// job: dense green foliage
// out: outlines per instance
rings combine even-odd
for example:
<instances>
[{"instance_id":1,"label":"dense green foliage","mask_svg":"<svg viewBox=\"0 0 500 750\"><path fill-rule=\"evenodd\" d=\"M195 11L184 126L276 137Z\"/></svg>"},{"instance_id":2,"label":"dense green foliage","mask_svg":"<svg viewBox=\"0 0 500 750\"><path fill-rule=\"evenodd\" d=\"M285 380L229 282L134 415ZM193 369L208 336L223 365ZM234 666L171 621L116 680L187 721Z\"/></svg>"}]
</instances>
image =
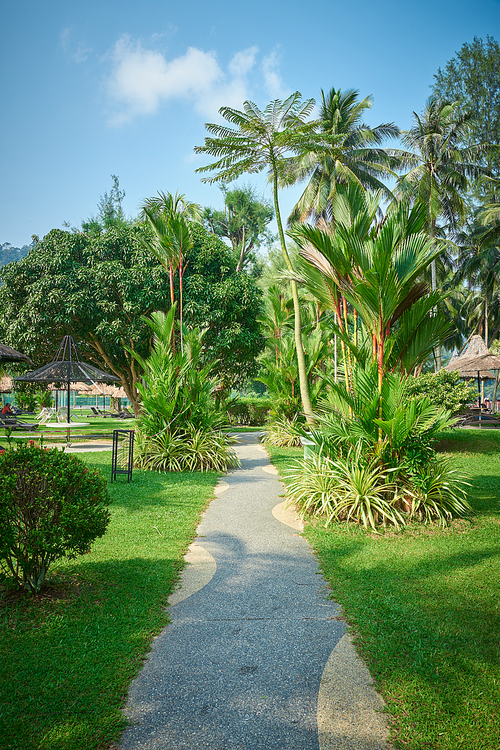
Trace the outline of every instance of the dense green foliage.
<instances>
[{"instance_id":1,"label":"dense green foliage","mask_svg":"<svg viewBox=\"0 0 500 750\"><path fill-rule=\"evenodd\" d=\"M254 398L248 397L241 397L230 400L227 410L227 414L230 424L235 425L261 426L265 424L272 405L271 399L267 397L258 397Z\"/></svg>"},{"instance_id":2,"label":"dense green foliage","mask_svg":"<svg viewBox=\"0 0 500 750\"><path fill-rule=\"evenodd\" d=\"M150 355L147 359L138 358L143 372L143 383L137 384L142 397L140 413L138 417L134 453L135 462L139 467L165 471L225 470L237 464L236 454L229 446L229 438L220 432L225 423L225 404L217 403L215 395L220 386L220 381L210 375L213 363L201 364L203 336L198 329L184 333L184 351L174 349L173 340L175 324L175 305L167 314L156 312L146 321L154 333L154 344Z\"/></svg>"},{"instance_id":3,"label":"dense green foliage","mask_svg":"<svg viewBox=\"0 0 500 750\"><path fill-rule=\"evenodd\" d=\"M128 397L136 410L138 403L137 382L141 373L131 351L146 356L150 345L150 331L140 317L156 310L169 308L169 275L143 244L146 227L141 225L110 229L105 233L93 235L53 230L31 250L26 258L3 269L0 302L6 343L10 342L32 357L36 364L44 364L52 359L63 335L71 333L79 344L81 356L119 377ZM254 280L246 274L236 274L236 264L229 250L221 240L208 234L201 226L193 229L193 246L188 259L185 288L186 323L191 327L207 327L204 355L206 361L216 360L227 384L242 382L255 371L255 359L263 344L256 319L260 309L260 293Z\"/></svg>"},{"instance_id":4,"label":"dense green foliage","mask_svg":"<svg viewBox=\"0 0 500 750\"><path fill-rule=\"evenodd\" d=\"M434 93L442 99L458 103L460 111L472 114L469 130L463 135L464 146L479 142L493 144L500 144L500 46L494 38L488 35L485 41L475 36L472 43L464 43L453 58L446 63L444 69L439 68L433 86ZM491 154L486 157L486 162L498 176L498 157Z\"/></svg>"},{"instance_id":5,"label":"dense green foliage","mask_svg":"<svg viewBox=\"0 0 500 750\"><path fill-rule=\"evenodd\" d=\"M262 308L262 296L255 279L246 273L236 273L237 261L223 241L197 224L190 229L193 239L193 249L187 258L188 262L184 275L184 318L189 327L206 329L202 357L203 361L217 361L217 374L222 378L225 387L237 387L243 384L257 373L256 359L264 344L257 320Z\"/></svg>"},{"instance_id":6,"label":"dense green foliage","mask_svg":"<svg viewBox=\"0 0 500 750\"><path fill-rule=\"evenodd\" d=\"M90 472L79 458L65 454L57 449L43 449L28 445L18 445L16 449L6 451L0 458L0 562L3 572L14 579L15 583L28 591L37 592L44 586L49 567L61 557L73 558L88 551L92 542L104 534L109 520L107 505L109 501L105 479L97 472Z\"/></svg>"},{"instance_id":7,"label":"dense green foliage","mask_svg":"<svg viewBox=\"0 0 500 750\"><path fill-rule=\"evenodd\" d=\"M166 306L168 298L168 279L164 271L142 245L141 238L144 229L139 227L125 227L94 236L58 230L53 230L31 250L26 258L3 269L0 302L7 341L12 341L39 365L52 361L63 335L70 333L79 344L81 357L118 376L133 406L137 403L136 383L140 374L133 357L123 346L145 355L149 346L149 330L141 319L141 315Z\"/></svg>"},{"instance_id":8,"label":"dense green foliage","mask_svg":"<svg viewBox=\"0 0 500 750\"><path fill-rule=\"evenodd\" d=\"M443 369L436 373L430 373L414 377L409 377L405 384L405 392L409 397L424 396L434 405L443 407L453 415L457 415L467 404L474 403L477 397L477 387L474 382L461 380L458 371L449 372Z\"/></svg>"}]
</instances>

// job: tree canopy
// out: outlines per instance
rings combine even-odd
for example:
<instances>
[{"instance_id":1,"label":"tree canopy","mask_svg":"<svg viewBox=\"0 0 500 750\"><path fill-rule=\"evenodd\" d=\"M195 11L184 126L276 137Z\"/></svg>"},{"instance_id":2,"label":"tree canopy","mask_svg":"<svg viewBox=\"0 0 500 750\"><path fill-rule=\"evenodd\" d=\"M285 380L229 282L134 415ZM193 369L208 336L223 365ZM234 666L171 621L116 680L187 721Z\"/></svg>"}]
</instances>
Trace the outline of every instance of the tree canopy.
<instances>
[{"instance_id":1,"label":"tree canopy","mask_svg":"<svg viewBox=\"0 0 500 750\"><path fill-rule=\"evenodd\" d=\"M53 230L31 250L26 258L5 267L2 272L3 283L0 290L0 307L4 329L4 339L29 354L38 367L53 359L62 335L71 334L78 343L82 358L118 376L134 408L138 408L137 380L141 376L139 365L131 352L147 357L151 342L151 330L140 318L157 310L169 310L170 298L168 273L144 244L144 238L152 239L151 230L142 224L111 229L99 235ZM207 328L204 355L207 360L215 360L228 385L243 381L255 372L255 359L264 344L257 324L261 295L255 281L246 274L235 274L236 263L225 243L199 226L193 230L193 243L187 263L185 298L187 327Z\"/></svg>"},{"instance_id":2,"label":"tree canopy","mask_svg":"<svg viewBox=\"0 0 500 750\"><path fill-rule=\"evenodd\" d=\"M271 239L267 226L272 219L274 214L272 206L269 202L257 195L252 185L241 186L229 190L223 185L222 190L224 197L224 210L218 210L211 208L206 208L203 214L204 225L219 237L228 239L231 243L232 250L237 262L237 272L249 267L255 260L254 250L259 248L263 241Z\"/></svg>"},{"instance_id":3,"label":"tree canopy","mask_svg":"<svg viewBox=\"0 0 500 750\"><path fill-rule=\"evenodd\" d=\"M2 272L3 284L0 291L0 307L8 341L13 342L30 356L38 366L52 360L62 335L71 334L79 344L82 359L87 359L118 376L132 404L137 407L137 393L135 385L140 374L136 361L126 350L126 346L146 356L151 334L139 316L168 306L168 276L142 244L141 239L144 229L139 227L123 227L109 230L101 235L90 235L54 229L41 240L22 261L7 265Z\"/></svg>"}]
</instances>

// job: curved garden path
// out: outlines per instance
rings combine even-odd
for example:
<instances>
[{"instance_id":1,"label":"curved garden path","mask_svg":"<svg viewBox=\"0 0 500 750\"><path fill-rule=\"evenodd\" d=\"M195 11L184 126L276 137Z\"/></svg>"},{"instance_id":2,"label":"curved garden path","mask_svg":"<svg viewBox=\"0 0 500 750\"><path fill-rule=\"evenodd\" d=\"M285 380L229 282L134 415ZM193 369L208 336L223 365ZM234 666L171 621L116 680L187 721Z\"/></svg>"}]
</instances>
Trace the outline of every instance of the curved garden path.
<instances>
[{"instance_id":1,"label":"curved garden path","mask_svg":"<svg viewBox=\"0 0 500 750\"><path fill-rule=\"evenodd\" d=\"M283 511L283 488L256 434L241 434L237 450L243 466L227 475L216 488L216 496L203 516L195 542L191 545L180 587L169 599L171 623L158 636L140 674L131 685L126 713L132 723L121 739L122 750L345 750L389 750L381 700L375 691L366 668L355 653L336 604L330 600L310 546L298 532L301 526L290 511Z\"/></svg>"}]
</instances>

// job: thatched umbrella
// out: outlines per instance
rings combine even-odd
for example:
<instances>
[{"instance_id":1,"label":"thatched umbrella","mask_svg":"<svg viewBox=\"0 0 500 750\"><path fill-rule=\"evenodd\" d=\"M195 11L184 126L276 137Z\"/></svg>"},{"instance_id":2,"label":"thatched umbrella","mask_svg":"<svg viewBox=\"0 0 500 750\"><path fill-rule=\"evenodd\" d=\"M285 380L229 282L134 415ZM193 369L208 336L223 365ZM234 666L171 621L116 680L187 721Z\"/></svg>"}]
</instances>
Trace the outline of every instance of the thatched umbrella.
<instances>
[{"instance_id":1,"label":"thatched umbrella","mask_svg":"<svg viewBox=\"0 0 500 750\"><path fill-rule=\"evenodd\" d=\"M70 390L72 384L80 382L84 383L111 382L119 381L119 378L80 360L76 344L71 336L64 336L55 359L50 363L34 371L13 379L16 381L48 383L63 382L67 391L67 422L70 423Z\"/></svg>"},{"instance_id":2,"label":"thatched umbrella","mask_svg":"<svg viewBox=\"0 0 500 750\"><path fill-rule=\"evenodd\" d=\"M17 351L10 347L4 344L0 344L0 363L9 362L24 362L32 365L33 363L30 358L26 355Z\"/></svg>"},{"instance_id":3,"label":"thatched umbrella","mask_svg":"<svg viewBox=\"0 0 500 750\"><path fill-rule=\"evenodd\" d=\"M475 334L471 338L463 354L453 357L444 369L451 371L458 371L461 378L466 379L477 379L478 385L478 390L480 393L480 381L496 378L489 370L500 370L500 357L492 354L484 342L481 336Z\"/></svg>"},{"instance_id":4,"label":"thatched umbrella","mask_svg":"<svg viewBox=\"0 0 500 750\"><path fill-rule=\"evenodd\" d=\"M466 379L477 379L478 391L478 399L480 407L479 412L479 426L481 426L481 380L494 379L495 377L489 370L500 370L500 357L492 354L480 336L476 335L471 337L465 351L462 355L452 358L449 363L444 369L451 371L455 370L459 372L461 378Z\"/></svg>"}]
</instances>

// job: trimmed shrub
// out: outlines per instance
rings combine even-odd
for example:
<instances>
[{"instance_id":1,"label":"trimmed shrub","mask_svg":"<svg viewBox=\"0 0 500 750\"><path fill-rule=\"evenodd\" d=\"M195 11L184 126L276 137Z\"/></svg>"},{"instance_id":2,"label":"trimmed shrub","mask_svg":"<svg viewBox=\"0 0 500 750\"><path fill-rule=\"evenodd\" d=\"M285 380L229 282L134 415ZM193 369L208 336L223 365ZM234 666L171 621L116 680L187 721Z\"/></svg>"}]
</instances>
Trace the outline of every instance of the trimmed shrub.
<instances>
[{"instance_id":1,"label":"trimmed shrub","mask_svg":"<svg viewBox=\"0 0 500 750\"><path fill-rule=\"evenodd\" d=\"M265 424L269 414L272 404L271 400L267 398L247 398L236 399L231 403L227 411L228 419L231 425L239 425L260 426Z\"/></svg>"},{"instance_id":2,"label":"trimmed shrub","mask_svg":"<svg viewBox=\"0 0 500 750\"><path fill-rule=\"evenodd\" d=\"M41 449L30 444L18 446L16 450L5 452L0 458L0 568L6 577L13 578L19 587L31 592L38 592L44 585L49 567L56 560L63 557L73 558L88 551L92 542L104 534L109 520L109 512L105 506L110 502L105 479L97 472L90 471L81 459L55 449Z\"/></svg>"},{"instance_id":3,"label":"trimmed shrub","mask_svg":"<svg viewBox=\"0 0 500 750\"><path fill-rule=\"evenodd\" d=\"M477 396L476 380L466 382L460 379L459 373L455 371L449 372L443 369L436 373L429 373L416 377L408 376L405 385L405 395L412 397L427 397L432 404L449 410L453 415L457 415L468 403L474 403Z\"/></svg>"}]
</instances>

